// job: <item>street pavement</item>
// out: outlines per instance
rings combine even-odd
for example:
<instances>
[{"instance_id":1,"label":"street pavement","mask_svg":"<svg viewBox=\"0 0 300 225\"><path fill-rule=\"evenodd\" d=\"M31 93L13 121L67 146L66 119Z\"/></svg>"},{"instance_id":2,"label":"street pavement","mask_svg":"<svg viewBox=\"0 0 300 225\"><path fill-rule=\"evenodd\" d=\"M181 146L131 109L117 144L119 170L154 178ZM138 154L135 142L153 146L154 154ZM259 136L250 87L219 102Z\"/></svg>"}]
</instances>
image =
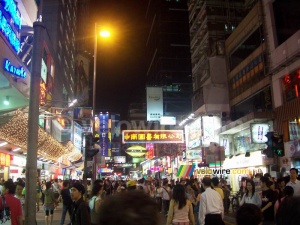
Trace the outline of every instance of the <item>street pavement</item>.
<instances>
[{"instance_id":1,"label":"street pavement","mask_svg":"<svg viewBox=\"0 0 300 225\"><path fill-rule=\"evenodd\" d=\"M54 212L52 225L60 225L60 221L62 212L62 204L60 203L56 210ZM36 215L37 225L45 225L45 213L42 206L41 205L40 210ZM228 225L235 225L235 221L234 214L229 212L230 213L225 214L224 219L225 224ZM67 214L65 222L65 224L68 224L70 222L69 217L69 215ZM161 224L166 224L166 221L165 221Z\"/></svg>"}]
</instances>

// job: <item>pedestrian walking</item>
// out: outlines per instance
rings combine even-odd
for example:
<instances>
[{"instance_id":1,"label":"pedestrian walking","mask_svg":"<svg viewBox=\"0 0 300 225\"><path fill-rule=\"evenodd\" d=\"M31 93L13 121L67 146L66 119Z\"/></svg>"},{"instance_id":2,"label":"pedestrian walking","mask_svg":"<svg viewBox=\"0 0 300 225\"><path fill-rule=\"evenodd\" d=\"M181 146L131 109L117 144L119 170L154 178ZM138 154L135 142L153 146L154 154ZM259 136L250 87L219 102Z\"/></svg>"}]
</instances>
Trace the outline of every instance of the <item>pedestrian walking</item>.
<instances>
[{"instance_id":1,"label":"pedestrian walking","mask_svg":"<svg viewBox=\"0 0 300 225\"><path fill-rule=\"evenodd\" d=\"M242 200L240 202L240 206L241 206L245 203L255 204L256 206L261 207L262 202L260 197L255 190L255 185L253 180L249 179L247 179L246 182L246 189L247 187L246 193L242 196Z\"/></svg>"},{"instance_id":2,"label":"pedestrian walking","mask_svg":"<svg viewBox=\"0 0 300 225\"><path fill-rule=\"evenodd\" d=\"M168 211L170 203L171 195L171 189L168 184L168 180L164 180L163 182L162 191L162 201L164 213L165 217L166 216L168 215Z\"/></svg>"},{"instance_id":3,"label":"pedestrian walking","mask_svg":"<svg viewBox=\"0 0 300 225\"><path fill-rule=\"evenodd\" d=\"M284 192L283 197L278 199L275 203L274 208L274 215L275 217L278 210L279 206L284 199L286 198L293 197L294 191L294 189L290 186L286 186L283 191Z\"/></svg>"},{"instance_id":4,"label":"pedestrian walking","mask_svg":"<svg viewBox=\"0 0 300 225\"><path fill-rule=\"evenodd\" d=\"M49 180L47 183L46 181L46 189L44 192L44 202L45 220L45 225L52 225L53 221L53 217L54 209L57 203L55 198L54 191L53 193L51 186L52 188L52 184ZM50 216L50 221L49 219Z\"/></svg>"},{"instance_id":5,"label":"pedestrian walking","mask_svg":"<svg viewBox=\"0 0 300 225\"><path fill-rule=\"evenodd\" d=\"M70 182L68 180L64 180L66 181L63 181L63 189L61 191L61 196L63 205L61 219L60 225L64 225L67 212L68 212L70 220L71 220L72 208L72 201L70 193Z\"/></svg>"},{"instance_id":6,"label":"pedestrian walking","mask_svg":"<svg viewBox=\"0 0 300 225\"><path fill-rule=\"evenodd\" d=\"M102 199L102 197L104 193L104 189L103 185L98 185L100 184L96 185L92 188L91 197L89 201L90 214L91 220L91 225L97 225L99 221L99 214L100 210L99 210Z\"/></svg>"},{"instance_id":7,"label":"pedestrian walking","mask_svg":"<svg viewBox=\"0 0 300 225\"><path fill-rule=\"evenodd\" d=\"M263 177L259 180L261 180L262 194L262 199L261 197L262 202L261 209L262 210L264 219L263 220L263 225L273 225L274 223L274 205L276 200L275 197L274 191L271 190L268 185L269 185L270 182L268 178L267 177Z\"/></svg>"},{"instance_id":8,"label":"pedestrian walking","mask_svg":"<svg viewBox=\"0 0 300 225\"><path fill-rule=\"evenodd\" d=\"M10 209L10 217L11 225L21 225L23 224L22 217L22 208L20 200L14 196L15 194L16 187L14 183L11 181L5 181L2 188L2 195L4 195L0 197L0 207L1 211L3 209L3 205L1 205L5 202L7 207Z\"/></svg>"},{"instance_id":9,"label":"pedestrian walking","mask_svg":"<svg viewBox=\"0 0 300 225\"><path fill-rule=\"evenodd\" d=\"M224 210L222 198L218 192L211 188L211 178L207 177L204 177L202 181L203 186L205 190L201 195L200 199L199 214L199 224L202 225L224 225L223 218L224 214Z\"/></svg>"},{"instance_id":10,"label":"pedestrian walking","mask_svg":"<svg viewBox=\"0 0 300 225\"><path fill-rule=\"evenodd\" d=\"M177 184L173 189L173 193L172 198L170 202L169 211L167 221L167 225L172 225L170 224L177 225L191 225L189 224L195 225L195 220L193 212L193 206L190 200L187 200L184 186L180 184Z\"/></svg>"},{"instance_id":11,"label":"pedestrian walking","mask_svg":"<svg viewBox=\"0 0 300 225\"><path fill-rule=\"evenodd\" d=\"M72 211L71 224L74 225L91 225L90 219L90 215L89 208L85 201L83 199L83 194L85 193L85 189L83 185L78 182L76 182L72 185L71 192L71 199L73 200Z\"/></svg>"},{"instance_id":12,"label":"pedestrian walking","mask_svg":"<svg viewBox=\"0 0 300 225\"><path fill-rule=\"evenodd\" d=\"M300 181L297 179L298 175L298 169L294 168L291 168L290 171L290 181L285 185L287 186L291 186L294 190L294 196L300 196Z\"/></svg>"}]
</instances>

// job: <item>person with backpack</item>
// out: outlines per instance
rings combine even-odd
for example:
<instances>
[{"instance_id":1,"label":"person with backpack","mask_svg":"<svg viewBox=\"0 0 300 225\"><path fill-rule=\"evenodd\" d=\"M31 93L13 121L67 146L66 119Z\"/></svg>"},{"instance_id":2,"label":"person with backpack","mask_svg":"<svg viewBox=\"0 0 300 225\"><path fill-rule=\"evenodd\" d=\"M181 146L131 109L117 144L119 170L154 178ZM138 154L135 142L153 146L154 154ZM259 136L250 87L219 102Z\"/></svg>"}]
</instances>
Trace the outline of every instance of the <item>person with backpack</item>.
<instances>
[{"instance_id":1,"label":"person with backpack","mask_svg":"<svg viewBox=\"0 0 300 225\"><path fill-rule=\"evenodd\" d=\"M83 199L83 196L85 192L85 188L84 187L81 183L77 182L76 182L72 185L71 190L71 199L73 200L72 211L71 224L74 225L91 225L90 218L90 211L89 207Z\"/></svg>"},{"instance_id":2,"label":"person with backpack","mask_svg":"<svg viewBox=\"0 0 300 225\"><path fill-rule=\"evenodd\" d=\"M99 210L102 199L102 197L101 196L105 193L103 185L98 185L100 184L93 186L91 194L92 196L89 201L90 215L91 221L91 225L97 225L99 220Z\"/></svg>"}]
</instances>

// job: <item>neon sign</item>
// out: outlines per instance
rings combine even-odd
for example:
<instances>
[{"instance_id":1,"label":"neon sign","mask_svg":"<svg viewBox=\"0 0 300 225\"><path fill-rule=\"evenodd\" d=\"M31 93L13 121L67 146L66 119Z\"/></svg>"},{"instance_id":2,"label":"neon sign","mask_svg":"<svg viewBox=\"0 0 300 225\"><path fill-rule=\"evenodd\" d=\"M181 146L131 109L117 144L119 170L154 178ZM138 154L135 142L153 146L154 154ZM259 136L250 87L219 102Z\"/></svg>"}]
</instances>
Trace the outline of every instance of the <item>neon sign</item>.
<instances>
[{"instance_id":1,"label":"neon sign","mask_svg":"<svg viewBox=\"0 0 300 225\"><path fill-rule=\"evenodd\" d=\"M20 49L20 38L19 31L21 28L21 17L16 4L13 0L0 0L1 3L0 8L0 29L3 34L17 53Z\"/></svg>"},{"instance_id":2,"label":"neon sign","mask_svg":"<svg viewBox=\"0 0 300 225\"><path fill-rule=\"evenodd\" d=\"M4 0L5 5L4 8L10 15L11 16L13 21L18 28L21 29L21 16L17 8L17 6L15 2L13 1L15 0Z\"/></svg>"},{"instance_id":3,"label":"neon sign","mask_svg":"<svg viewBox=\"0 0 300 225\"><path fill-rule=\"evenodd\" d=\"M23 67L18 68L15 66L10 64L12 63L7 59L5 59L4 62L4 69L8 72L12 74L21 78L25 78L26 76L26 72Z\"/></svg>"}]
</instances>

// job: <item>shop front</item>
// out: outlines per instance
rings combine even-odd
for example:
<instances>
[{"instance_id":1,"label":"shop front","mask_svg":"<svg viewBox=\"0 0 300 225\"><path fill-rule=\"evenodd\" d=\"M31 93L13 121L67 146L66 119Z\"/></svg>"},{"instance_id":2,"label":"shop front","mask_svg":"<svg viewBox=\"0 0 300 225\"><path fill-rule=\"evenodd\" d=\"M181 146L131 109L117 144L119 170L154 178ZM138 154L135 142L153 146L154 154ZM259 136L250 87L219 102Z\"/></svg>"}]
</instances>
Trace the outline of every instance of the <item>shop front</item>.
<instances>
[{"instance_id":1,"label":"shop front","mask_svg":"<svg viewBox=\"0 0 300 225\"><path fill-rule=\"evenodd\" d=\"M257 174L263 174L267 172L267 164L271 164L273 163L273 159L269 159L262 155L261 151L259 150L260 151L255 151L251 152L249 157L245 157L245 154L234 156L231 158L227 157L224 161L222 166L223 167L221 168L226 170L226 172L221 174L226 181L227 179L227 184L231 186L233 192L235 192L239 191L240 187L244 185L246 185L242 183L243 177L252 179Z\"/></svg>"},{"instance_id":2,"label":"shop front","mask_svg":"<svg viewBox=\"0 0 300 225\"><path fill-rule=\"evenodd\" d=\"M16 181L17 178L24 178L25 176L26 158L27 157L14 155L10 158L12 158L11 163L11 165L9 169L9 178L13 180L14 181Z\"/></svg>"},{"instance_id":3,"label":"shop front","mask_svg":"<svg viewBox=\"0 0 300 225\"><path fill-rule=\"evenodd\" d=\"M9 170L11 163L11 155L10 155L6 153L1 152L0 155L0 179L2 179L7 180L9 177Z\"/></svg>"}]
</instances>

